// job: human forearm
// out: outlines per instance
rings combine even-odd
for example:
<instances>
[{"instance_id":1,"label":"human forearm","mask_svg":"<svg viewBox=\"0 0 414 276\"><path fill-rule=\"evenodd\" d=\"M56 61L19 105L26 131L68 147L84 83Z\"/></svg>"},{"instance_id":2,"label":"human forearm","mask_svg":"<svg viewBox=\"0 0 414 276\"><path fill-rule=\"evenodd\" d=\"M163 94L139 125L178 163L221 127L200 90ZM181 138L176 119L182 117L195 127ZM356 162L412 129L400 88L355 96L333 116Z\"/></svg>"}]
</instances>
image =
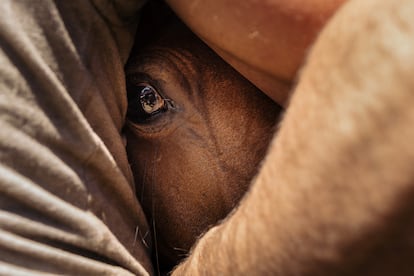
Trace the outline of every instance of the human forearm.
<instances>
[{"instance_id":1,"label":"human forearm","mask_svg":"<svg viewBox=\"0 0 414 276\"><path fill-rule=\"evenodd\" d=\"M321 0L313 1L282 1L278 0L270 1L236 1L232 0L222 1L198 1L189 5L187 1L175 0L166 1L187 25L229 63L280 104L285 102L289 90L274 86L274 79L287 84L291 82L303 60L309 46L314 40L319 31L333 13L344 0L326 1Z\"/></svg>"}]
</instances>

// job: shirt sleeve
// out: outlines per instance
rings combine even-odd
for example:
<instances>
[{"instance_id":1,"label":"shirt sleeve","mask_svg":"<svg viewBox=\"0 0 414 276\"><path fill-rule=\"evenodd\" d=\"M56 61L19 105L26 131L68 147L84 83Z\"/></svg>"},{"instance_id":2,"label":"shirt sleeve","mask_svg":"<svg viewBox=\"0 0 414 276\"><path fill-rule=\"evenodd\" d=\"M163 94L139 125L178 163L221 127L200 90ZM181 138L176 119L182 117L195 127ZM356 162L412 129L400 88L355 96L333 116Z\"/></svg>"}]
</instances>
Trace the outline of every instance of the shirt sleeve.
<instances>
[{"instance_id":1,"label":"shirt sleeve","mask_svg":"<svg viewBox=\"0 0 414 276\"><path fill-rule=\"evenodd\" d=\"M148 226L140 205L135 198L133 182L121 135L126 109L126 102L123 66L132 45L139 10L144 1L111 1L107 0L83 1L31 1L5 0L0 2L0 142L0 274L11 275L65 274L80 275L146 275L152 272L148 249Z\"/></svg>"}]
</instances>

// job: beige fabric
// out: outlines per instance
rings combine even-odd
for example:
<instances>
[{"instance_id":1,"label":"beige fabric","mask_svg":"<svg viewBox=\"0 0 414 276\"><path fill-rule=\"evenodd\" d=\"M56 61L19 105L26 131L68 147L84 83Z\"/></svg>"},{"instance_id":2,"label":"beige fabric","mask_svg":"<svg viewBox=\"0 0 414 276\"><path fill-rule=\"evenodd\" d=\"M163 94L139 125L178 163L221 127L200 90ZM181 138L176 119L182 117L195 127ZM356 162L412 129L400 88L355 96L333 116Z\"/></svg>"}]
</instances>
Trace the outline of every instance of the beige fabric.
<instances>
[{"instance_id":1,"label":"beige fabric","mask_svg":"<svg viewBox=\"0 0 414 276\"><path fill-rule=\"evenodd\" d=\"M120 134L126 109L123 67L132 43L138 11L143 1L121 0L117 2L107 0L85 1L59 1L45 0L39 1L1 0L0 6L0 275L35 275L41 273L87 275L124 275L133 274L144 275L152 271L146 249L141 238L147 231L147 225L141 209L134 195L131 174Z\"/></svg>"}]
</instances>

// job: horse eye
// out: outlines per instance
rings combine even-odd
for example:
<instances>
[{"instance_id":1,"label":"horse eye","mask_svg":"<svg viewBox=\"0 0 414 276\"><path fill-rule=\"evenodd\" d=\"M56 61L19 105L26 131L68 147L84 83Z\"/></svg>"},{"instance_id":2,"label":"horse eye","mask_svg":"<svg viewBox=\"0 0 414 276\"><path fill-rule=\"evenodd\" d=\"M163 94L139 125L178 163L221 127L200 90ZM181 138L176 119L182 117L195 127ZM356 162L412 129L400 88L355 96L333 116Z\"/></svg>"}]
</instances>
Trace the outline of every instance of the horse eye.
<instances>
[{"instance_id":1,"label":"horse eye","mask_svg":"<svg viewBox=\"0 0 414 276\"><path fill-rule=\"evenodd\" d=\"M138 123L142 123L146 121L158 113L163 112L167 110L167 106L166 101L157 91L157 90L150 85L146 84L133 85L135 86L128 87L128 109L127 116L133 121Z\"/></svg>"},{"instance_id":2,"label":"horse eye","mask_svg":"<svg viewBox=\"0 0 414 276\"><path fill-rule=\"evenodd\" d=\"M140 94L140 99L141 105L144 111L148 114L152 114L160 111L164 106L165 105L164 100L154 88L150 86L141 86L140 88L139 86Z\"/></svg>"}]
</instances>

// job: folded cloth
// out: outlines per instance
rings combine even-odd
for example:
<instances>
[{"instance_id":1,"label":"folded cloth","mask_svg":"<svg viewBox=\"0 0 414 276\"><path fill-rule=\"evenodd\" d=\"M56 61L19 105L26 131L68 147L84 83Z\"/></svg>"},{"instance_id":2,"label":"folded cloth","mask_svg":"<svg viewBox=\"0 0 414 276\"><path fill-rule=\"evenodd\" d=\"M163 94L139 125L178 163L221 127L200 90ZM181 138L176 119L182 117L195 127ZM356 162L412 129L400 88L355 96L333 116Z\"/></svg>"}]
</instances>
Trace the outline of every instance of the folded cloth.
<instances>
[{"instance_id":1,"label":"folded cloth","mask_svg":"<svg viewBox=\"0 0 414 276\"><path fill-rule=\"evenodd\" d=\"M148 227L140 206L135 197L133 182L121 135L127 105L126 100L123 68L132 44L139 11L144 2L139 0L43 1L1 0L0 5L0 223L0 275L72 274L81 275L146 275L152 272L147 246Z\"/></svg>"}]
</instances>

